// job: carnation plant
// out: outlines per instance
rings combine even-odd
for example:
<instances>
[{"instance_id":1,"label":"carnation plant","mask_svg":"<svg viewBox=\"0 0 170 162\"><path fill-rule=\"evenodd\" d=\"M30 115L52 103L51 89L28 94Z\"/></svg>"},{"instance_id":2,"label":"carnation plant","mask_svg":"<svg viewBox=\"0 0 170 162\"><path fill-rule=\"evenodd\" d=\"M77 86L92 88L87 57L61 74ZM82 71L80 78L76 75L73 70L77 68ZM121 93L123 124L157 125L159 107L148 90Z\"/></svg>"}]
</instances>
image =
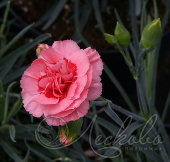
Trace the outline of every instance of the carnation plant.
<instances>
[{"instance_id":1,"label":"carnation plant","mask_svg":"<svg viewBox=\"0 0 170 162\"><path fill-rule=\"evenodd\" d=\"M147 16L146 7L147 1L135 1L138 6L141 13L140 32L137 22L137 18L134 13L135 9L133 0L129 0L132 25L132 31L128 31L117 13L118 21L113 33L104 33L106 41L114 46L121 54L130 72L136 83L138 105L135 107L129 97L107 65L102 60L97 50L90 47L83 49L73 40L54 41L52 45L41 43L37 46L36 53L37 58L33 61L29 67L25 67L20 71L22 64L14 66L15 61L23 62L24 55L28 49L42 41L49 36L45 34L10 53L4 55L10 48L31 26L24 29L7 44L2 41L0 54L1 58L0 102L1 108L0 119L1 123L0 130L0 145L3 150L0 154L0 161L6 161L9 157L14 161L18 162L23 161L30 161L39 158L47 162L58 161L73 161L77 162L84 161L89 161L138 162L146 161L149 162L170 162L170 140L164 126L164 121L167 116L168 112L170 96L167 97L163 114L160 115L157 111L155 102L156 90L156 80L158 57L161 37L169 14L170 1L167 0L167 8L162 22L158 15L156 1L154 1L154 17ZM121 93L126 102L128 107L123 108L102 96L102 90L101 75L103 69ZM23 72L20 82L21 92L21 96L13 90L15 84L14 80ZM4 21L1 27L0 34L2 40L5 27L9 6L8 2L4 16ZM102 118L100 114L107 114L107 118ZM26 111L20 110L22 103ZM78 6L78 1L74 4ZM28 115L31 114L31 119ZM24 118L28 119L25 122Z\"/></svg>"}]
</instances>

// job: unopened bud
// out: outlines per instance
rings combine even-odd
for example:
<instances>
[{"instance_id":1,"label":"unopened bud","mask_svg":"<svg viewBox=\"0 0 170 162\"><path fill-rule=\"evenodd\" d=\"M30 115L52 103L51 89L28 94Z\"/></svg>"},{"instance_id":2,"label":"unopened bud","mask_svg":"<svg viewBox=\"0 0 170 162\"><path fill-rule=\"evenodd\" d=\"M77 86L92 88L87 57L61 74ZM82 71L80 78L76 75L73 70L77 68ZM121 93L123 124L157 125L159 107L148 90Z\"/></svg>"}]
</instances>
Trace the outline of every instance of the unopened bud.
<instances>
[{"instance_id":1,"label":"unopened bud","mask_svg":"<svg viewBox=\"0 0 170 162\"><path fill-rule=\"evenodd\" d=\"M153 49L155 47L159 40L161 36L162 32L162 30L160 18L159 18L157 19L156 19L151 22L147 25L145 27L142 33L141 40L142 44L144 48L148 48Z\"/></svg>"},{"instance_id":2,"label":"unopened bud","mask_svg":"<svg viewBox=\"0 0 170 162\"><path fill-rule=\"evenodd\" d=\"M39 44L36 50L36 53L37 57L38 57L43 49L48 49L50 47L46 44Z\"/></svg>"},{"instance_id":3,"label":"unopened bud","mask_svg":"<svg viewBox=\"0 0 170 162\"><path fill-rule=\"evenodd\" d=\"M104 33L106 41L111 44L116 44L117 42L117 38L115 36L105 33Z\"/></svg>"},{"instance_id":4,"label":"unopened bud","mask_svg":"<svg viewBox=\"0 0 170 162\"><path fill-rule=\"evenodd\" d=\"M70 121L70 122L63 126L62 125L59 131L60 142L64 145L69 145L74 142L77 138L81 128L82 124L83 123L81 118L75 121Z\"/></svg>"},{"instance_id":5,"label":"unopened bud","mask_svg":"<svg viewBox=\"0 0 170 162\"><path fill-rule=\"evenodd\" d=\"M119 43L122 47L125 47L129 44L130 40L130 35L128 31L125 27L120 24L119 23L118 21L115 29L114 34L116 37Z\"/></svg>"}]
</instances>

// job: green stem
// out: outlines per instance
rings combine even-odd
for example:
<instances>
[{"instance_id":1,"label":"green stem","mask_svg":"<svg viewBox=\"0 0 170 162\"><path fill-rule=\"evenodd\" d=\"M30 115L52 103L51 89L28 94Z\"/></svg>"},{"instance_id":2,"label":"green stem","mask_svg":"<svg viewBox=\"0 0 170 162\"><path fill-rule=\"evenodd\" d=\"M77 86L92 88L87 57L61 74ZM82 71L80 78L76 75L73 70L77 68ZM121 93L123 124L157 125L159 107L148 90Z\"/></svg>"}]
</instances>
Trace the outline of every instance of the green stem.
<instances>
[{"instance_id":1,"label":"green stem","mask_svg":"<svg viewBox=\"0 0 170 162\"><path fill-rule=\"evenodd\" d=\"M4 13L3 19L3 23L0 28L0 38L2 38L4 29L5 29L5 26L7 18L9 11L10 6L10 2L8 2Z\"/></svg>"},{"instance_id":2,"label":"green stem","mask_svg":"<svg viewBox=\"0 0 170 162\"><path fill-rule=\"evenodd\" d=\"M170 105L170 92L169 92L166 102L163 112L162 117L162 121L164 122L168 113L168 112Z\"/></svg>"}]
</instances>

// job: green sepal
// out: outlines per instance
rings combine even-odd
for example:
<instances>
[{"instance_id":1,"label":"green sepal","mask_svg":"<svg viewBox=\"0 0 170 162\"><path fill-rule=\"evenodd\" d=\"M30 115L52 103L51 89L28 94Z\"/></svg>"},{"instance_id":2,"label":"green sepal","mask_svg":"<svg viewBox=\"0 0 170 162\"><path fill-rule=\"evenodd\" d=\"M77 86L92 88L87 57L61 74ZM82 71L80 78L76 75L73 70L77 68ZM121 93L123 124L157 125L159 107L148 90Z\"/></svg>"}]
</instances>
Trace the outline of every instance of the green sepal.
<instances>
[{"instance_id":1,"label":"green sepal","mask_svg":"<svg viewBox=\"0 0 170 162\"><path fill-rule=\"evenodd\" d=\"M59 132L60 142L64 145L69 145L74 142L77 138L81 129L83 122L82 118L79 119L75 121L71 121L63 126L60 127Z\"/></svg>"}]
</instances>

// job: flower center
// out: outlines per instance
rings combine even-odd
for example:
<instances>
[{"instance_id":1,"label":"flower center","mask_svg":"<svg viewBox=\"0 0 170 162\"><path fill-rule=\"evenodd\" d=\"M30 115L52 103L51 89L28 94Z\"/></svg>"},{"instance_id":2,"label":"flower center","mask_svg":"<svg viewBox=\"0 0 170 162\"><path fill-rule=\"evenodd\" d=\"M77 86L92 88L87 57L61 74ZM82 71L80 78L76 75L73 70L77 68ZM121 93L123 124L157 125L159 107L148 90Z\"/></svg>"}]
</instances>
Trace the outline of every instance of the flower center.
<instances>
[{"instance_id":1,"label":"flower center","mask_svg":"<svg viewBox=\"0 0 170 162\"><path fill-rule=\"evenodd\" d=\"M39 87L39 91L40 93L44 93L46 97L51 98L64 98L66 95L70 86L76 79L76 65L66 59L58 61L56 64L49 64L49 67L47 64L47 68L45 74L43 71L43 74L41 78L39 78L38 87Z\"/></svg>"}]
</instances>

